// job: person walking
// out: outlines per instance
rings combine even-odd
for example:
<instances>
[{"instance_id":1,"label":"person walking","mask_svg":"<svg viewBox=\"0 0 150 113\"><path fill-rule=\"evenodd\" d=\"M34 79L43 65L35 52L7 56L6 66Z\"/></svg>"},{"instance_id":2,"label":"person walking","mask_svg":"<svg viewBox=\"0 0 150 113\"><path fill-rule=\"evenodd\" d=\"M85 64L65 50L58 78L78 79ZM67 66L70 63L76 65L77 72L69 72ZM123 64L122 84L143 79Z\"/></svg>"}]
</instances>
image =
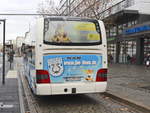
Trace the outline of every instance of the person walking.
<instances>
[{"instance_id":1,"label":"person walking","mask_svg":"<svg viewBox=\"0 0 150 113\"><path fill-rule=\"evenodd\" d=\"M110 62L112 65L113 61L113 57L110 53Z\"/></svg>"},{"instance_id":2,"label":"person walking","mask_svg":"<svg viewBox=\"0 0 150 113\"><path fill-rule=\"evenodd\" d=\"M9 52L8 56L9 55L8 59L9 57L8 61L10 62L10 70L12 68L12 64L14 60L14 55L15 53L13 49Z\"/></svg>"},{"instance_id":3,"label":"person walking","mask_svg":"<svg viewBox=\"0 0 150 113\"><path fill-rule=\"evenodd\" d=\"M146 67L149 67L150 65L150 53L148 54L147 54L145 63Z\"/></svg>"},{"instance_id":4,"label":"person walking","mask_svg":"<svg viewBox=\"0 0 150 113\"><path fill-rule=\"evenodd\" d=\"M131 62L131 57L128 53L127 58L127 64L130 64Z\"/></svg>"}]
</instances>

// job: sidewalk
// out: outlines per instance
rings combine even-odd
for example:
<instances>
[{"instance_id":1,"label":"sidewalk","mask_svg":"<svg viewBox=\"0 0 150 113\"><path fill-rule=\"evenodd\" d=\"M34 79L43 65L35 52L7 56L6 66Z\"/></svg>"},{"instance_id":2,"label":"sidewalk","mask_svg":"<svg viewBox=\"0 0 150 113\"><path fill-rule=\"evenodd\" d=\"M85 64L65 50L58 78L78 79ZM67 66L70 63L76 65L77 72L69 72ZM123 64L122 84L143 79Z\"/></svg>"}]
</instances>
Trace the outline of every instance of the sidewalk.
<instances>
[{"instance_id":1,"label":"sidewalk","mask_svg":"<svg viewBox=\"0 0 150 113\"><path fill-rule=\"evenodd\" d=\"M11 70L10 69L6 75L5 85L2 85L1 81L1 77L0 80L0 113L20 113L19 95L18 90L18 82L17 75L17 71Z\"/></svg>"},{"instance_id":2,"label":"sidewalk","mask_svg":"<svg viewBox=\"0 0 150 113\"><path fill-rule=\"evenodd\" d=\"M107 92L115 96L123 99L130 102L130 103L134 103L136 105L140 106L149 110L150 110L150 68L147 68L143 66L130 65L122 64L112 64L109 66L108 81L108 87Z\"/></svg>"}]
</instances>

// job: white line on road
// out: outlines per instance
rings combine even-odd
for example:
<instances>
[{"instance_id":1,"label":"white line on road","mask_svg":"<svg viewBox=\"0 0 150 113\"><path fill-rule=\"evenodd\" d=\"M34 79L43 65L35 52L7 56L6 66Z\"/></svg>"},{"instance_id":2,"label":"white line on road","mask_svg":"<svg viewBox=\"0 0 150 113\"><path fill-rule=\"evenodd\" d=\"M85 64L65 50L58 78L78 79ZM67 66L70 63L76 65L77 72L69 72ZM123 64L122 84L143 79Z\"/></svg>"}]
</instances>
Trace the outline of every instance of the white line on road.
<instances>
[{"instance_id":1,"label":"white line on road","mask_svg":"<svg viewBox=\"0 0 150 113\"><path fill-rule=\"evenodd\" d=\"M17 71L15 70L12 70L8 71L6 78L17 78Z\"/></svg>"},{"instance_id":2,"label":"white line on road","mask_svg":"<svg viewBox=\"0 0 150 113\"><path fill-rule=\"evenodd\" d=\"M15 106L11 105L6 105L2 102L0 102L0 109L7 108L13 108Z\"/></svg>"}]
</instances>

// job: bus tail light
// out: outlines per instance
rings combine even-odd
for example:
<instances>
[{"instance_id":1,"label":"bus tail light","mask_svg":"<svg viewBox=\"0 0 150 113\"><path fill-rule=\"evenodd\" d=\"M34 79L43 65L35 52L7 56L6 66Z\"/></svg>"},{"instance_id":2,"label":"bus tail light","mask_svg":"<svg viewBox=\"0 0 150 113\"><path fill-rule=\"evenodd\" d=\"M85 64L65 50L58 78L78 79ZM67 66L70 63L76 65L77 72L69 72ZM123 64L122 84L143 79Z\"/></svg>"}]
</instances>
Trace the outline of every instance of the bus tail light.
<instances>
[{"instance_id":1,"label":"bus tail light","mask_svg":"<svg viewBox=\"0 0 150 113\"><path fill-rule=\"evenodd\" d=\"M107 81L107 69L99 69L97 73L96 79L96 83L97 82Z\"/></svg>"},{"instance_id":2,"label":"bus tail light","mask_svg":"<svg viewBox=\"0 0 150 113\"><path fill-rule=\"evenodd\" d=\"M50 83L50 79L49 72L46 70L36 70L36 82L41 84L42 83Z\"/></svg>"}]
</instances>

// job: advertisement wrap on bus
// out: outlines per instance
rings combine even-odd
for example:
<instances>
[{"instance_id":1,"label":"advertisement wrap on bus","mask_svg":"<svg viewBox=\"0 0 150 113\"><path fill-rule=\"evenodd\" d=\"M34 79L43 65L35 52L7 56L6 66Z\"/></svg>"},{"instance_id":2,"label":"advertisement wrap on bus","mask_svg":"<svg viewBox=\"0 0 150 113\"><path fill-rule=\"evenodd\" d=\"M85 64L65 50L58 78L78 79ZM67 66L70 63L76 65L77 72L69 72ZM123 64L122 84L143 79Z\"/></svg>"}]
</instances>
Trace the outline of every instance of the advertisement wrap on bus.
<instances>
[{"instance_id":1,"label":"advertisement wrap on bus","mask_svg":"<svg viewBox=\"0 0 150 113\"><path fill-rule=\"evenodd\" d=\"M50 75L51 83L55 83L68 82L80 81L84 82L86 81L95 82L96 80L96 76L97 72L101 67L102 69L102 56L98 55L47 55L49 56L44 56L44 63L43 65L45 70L49 70L48 71Z\"/></svg>"}]
</instances>

